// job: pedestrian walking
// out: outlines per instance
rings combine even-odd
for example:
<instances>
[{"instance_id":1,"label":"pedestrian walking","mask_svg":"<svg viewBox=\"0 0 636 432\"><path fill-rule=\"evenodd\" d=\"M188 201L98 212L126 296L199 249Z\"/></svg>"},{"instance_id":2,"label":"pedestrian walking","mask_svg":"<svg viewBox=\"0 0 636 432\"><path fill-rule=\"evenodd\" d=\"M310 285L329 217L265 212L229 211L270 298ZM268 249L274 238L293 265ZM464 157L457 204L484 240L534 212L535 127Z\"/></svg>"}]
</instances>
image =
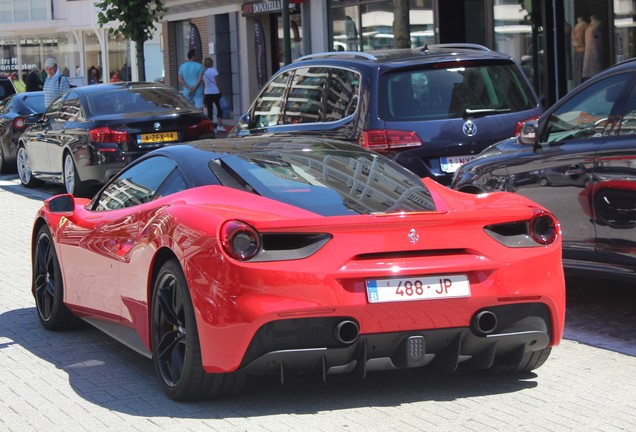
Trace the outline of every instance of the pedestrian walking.
<instances>
[{"instance_id":1,"label":"pedestrian walking","mask_svg":"<svg viewBox=\"0 0 636 432\"><path fill-rule=\"evenodd\" d=\"M216 125L217 131L225 132L225 130L222 126L222 121L223 113L220 102L222 95L220 87L217 81L219 74L218 70L214 67L214 63L212 59L206 56L203 63L205 70L203 74L204 92L204 102L209 119L214 123L213 111L213 107L216 106L217 114L217 123Z\"/></svg>"},{"instance_id":2,"label":"pedestrian walking","mask_svg":"<svg viewBox=\"0 0 636 432\"><path fill-rule=\"evenodd\" d=\"M187 54L188 61L184 62L179 69L179 82L183 87L183 95L199 109L203 109L203 92L202 77L204 70L203 65L197 60L196 51L191 49Z\"/></svg>"},{"instance_id":3,"label":"pedestrian walking","mask_svg":"<svg viewBox=\"0 0 636 432\"><path fill-rule=\"evenodd\" d=\"M38 91L42 91L42 82L40 78L40 72L37 67L33 67L29 73L26 78L26 92Z\"/></svg>"},{"instance_id":4,"label":"pedestrian walking","mask_svg":"<svg viewBox=\"0 0 636 432\"><path fill-rule=\"evenodd\" d=\"M44 99L45 107L47 107L61 94L70 88L70 84L67 77L62 74L59 69L55 58L50 57L46 59L44 68L47 74L47 78L45 80L43 88L44 92Z\"/></svg>"}]
</instances>

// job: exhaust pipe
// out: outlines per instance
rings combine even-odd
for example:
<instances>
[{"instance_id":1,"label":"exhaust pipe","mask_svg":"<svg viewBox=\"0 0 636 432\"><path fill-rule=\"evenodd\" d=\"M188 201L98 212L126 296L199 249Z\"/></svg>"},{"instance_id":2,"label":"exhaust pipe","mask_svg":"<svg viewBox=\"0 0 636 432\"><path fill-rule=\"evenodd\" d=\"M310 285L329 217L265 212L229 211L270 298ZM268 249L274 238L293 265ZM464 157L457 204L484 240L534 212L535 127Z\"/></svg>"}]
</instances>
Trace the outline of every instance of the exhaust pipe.
<instances>
[{"instance_id":1,"label":"exhaust pipe","mask_svg":"<svg viewBox=\"0 0 636 432\"><path fill-rule=\"evenodd\" d=\"M350 344L354 343L357 339L359 335L359 327L357 323L351 320L343 320L336 325L334 329L334 336L337 341L344 344Z\"/></svg>"},{"instance_id":2,"label":"exhaust pipe","mask_svg":"<svg viewBox=\"0 0 636 432\"><path fill-rule=\"evenodd\" d=\"M471 327L472 327L474 333L481 336L490 334L496 330L497 324L497 319L496 315L492 311L485 310L476 314L473 319Z\"/></svg>"}]
</instances>

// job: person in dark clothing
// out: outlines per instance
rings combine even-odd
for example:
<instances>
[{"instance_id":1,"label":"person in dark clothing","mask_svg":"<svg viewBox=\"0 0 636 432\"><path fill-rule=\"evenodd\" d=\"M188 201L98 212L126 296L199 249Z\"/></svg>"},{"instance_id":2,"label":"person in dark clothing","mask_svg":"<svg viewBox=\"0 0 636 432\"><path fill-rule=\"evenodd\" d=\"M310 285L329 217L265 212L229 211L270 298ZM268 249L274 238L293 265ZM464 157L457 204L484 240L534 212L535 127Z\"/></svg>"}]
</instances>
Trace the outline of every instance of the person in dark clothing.
<instances>
[{"instance_id":1,"label":"person in dark clothing","mask_svg":"<svg viewBox=\"0 0 636 432\"><path fill-rule=\"evenodd\" d=\"M40 77L38 68L34 67L29 73L26 78L25 82L26 86L26 92L39 91L43 90L43 85Z\"/></svg>"}]
</instances>

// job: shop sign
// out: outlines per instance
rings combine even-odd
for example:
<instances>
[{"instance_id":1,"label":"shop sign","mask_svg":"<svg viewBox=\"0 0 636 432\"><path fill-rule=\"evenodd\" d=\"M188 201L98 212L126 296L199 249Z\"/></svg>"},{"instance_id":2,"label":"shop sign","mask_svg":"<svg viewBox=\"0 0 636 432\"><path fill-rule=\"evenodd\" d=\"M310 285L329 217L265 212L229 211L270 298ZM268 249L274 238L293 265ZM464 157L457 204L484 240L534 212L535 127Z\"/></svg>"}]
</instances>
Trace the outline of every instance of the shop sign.
<instances>
[{"instance_id":1,"label":"shop sign","mask_svg":"<svg viewBox=\"0 0 636 432\"><path fill-rule=\"evenodd\" d=\"M18 70L17 60L16 56L12 58L0 58L0 72L4 72L9 73ZM28 71L37 66L34 64L25 63L21 66L20 70L24 71Z\"/></svg>"},{"instance_id":2,"label":"shop sign","mask_svg":"<svg viewBox=\"0 0 636 432\"><path fill-rule=\"evenodd\" d=\"M262 2L254 3L246 3L241 6L243 16L251 16L256 15L282 12L282 0L271 0Z\"/></svg>"}]
</instances>

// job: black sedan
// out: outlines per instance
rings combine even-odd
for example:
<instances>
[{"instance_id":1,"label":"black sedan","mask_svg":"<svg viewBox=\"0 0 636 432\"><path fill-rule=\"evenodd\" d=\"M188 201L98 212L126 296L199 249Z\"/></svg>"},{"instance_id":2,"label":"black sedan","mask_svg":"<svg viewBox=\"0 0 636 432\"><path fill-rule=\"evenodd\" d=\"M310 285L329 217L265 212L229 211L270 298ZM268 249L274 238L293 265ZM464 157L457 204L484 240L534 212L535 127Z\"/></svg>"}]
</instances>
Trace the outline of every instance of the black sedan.
<instances>
[{"instance_id":1,"label":"black sedan","mask_svg":"<svg viewBox=\"0 0 636 432\"><path fill-rule=\"evenodd\" d=\"M30 92L15 94L10 96L0 102L0 173L15 171L18 140L27 127L35 123L42 115L45 110L43 92Z\"/></svg>"},{"instance_id":2,"label":"black sedan","mask_svg":"<svg viewBox=\"0 0 636 432\"><path fill-rule=\"evenodd\" d=\"M25 187L34 187L43 180L64 185L67 192L79 196L87 196L92 189L92 185L104 183L130 162L149 151L167 145L214 136L212 124L205 114L196 108L174 89L160 83L140 82L125 82L72 88L54 101L35 125L26 130L20 139L17 154L17 167L20 180Z\"/></svg>"},{"instance_id":3,"label":"black sedan","mask_svg":"<svg viewBox=\"0 0 636 432\"><path fill-rule=\"evenodd\" d=\"M608 69L576 88L549 109L536 121L525 123L520 136L495 144L458 170L451 185L454 189L471 192L513 191L526 196L548 208L556 215L562 226L565 269L576 273L587 272L601 273L607 276L631 279L636 278L636 59L632 59Z\"/></svg>"}]
</instances>

